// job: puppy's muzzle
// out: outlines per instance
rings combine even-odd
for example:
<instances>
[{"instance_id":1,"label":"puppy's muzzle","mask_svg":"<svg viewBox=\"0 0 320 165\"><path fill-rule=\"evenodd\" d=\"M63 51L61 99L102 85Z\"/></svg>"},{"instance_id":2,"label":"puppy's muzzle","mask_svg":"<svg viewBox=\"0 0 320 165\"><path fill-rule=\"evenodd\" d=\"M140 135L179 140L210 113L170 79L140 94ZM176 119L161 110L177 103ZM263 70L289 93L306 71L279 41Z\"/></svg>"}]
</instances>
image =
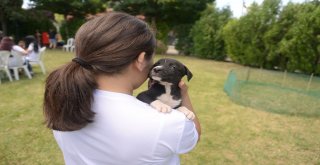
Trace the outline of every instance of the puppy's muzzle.
<instances>
[{"instance_id":1,"label":"puppy's muzzle","mask_svg":"<svg viewBox=\"0 0 320 165\"><path fill-rule=\"evenodd\" d=\"M156 67L154 68L153 69L154 74L155 73L159 73L162 69L161 67Z\"/></svg>"},{"instance_id":2,"label":"puppy's muzzle","mask_svg":"<svg viewBox=\"0 0 320 165\"><path fill-rule=\"evenodd\" d=\"M152 69L150 75L154 80L159 80L157 81L161 80L161 76L160 73L163 69L163 67L161 66L157 66L153 68Z\"/></svg>"}]
</instances>

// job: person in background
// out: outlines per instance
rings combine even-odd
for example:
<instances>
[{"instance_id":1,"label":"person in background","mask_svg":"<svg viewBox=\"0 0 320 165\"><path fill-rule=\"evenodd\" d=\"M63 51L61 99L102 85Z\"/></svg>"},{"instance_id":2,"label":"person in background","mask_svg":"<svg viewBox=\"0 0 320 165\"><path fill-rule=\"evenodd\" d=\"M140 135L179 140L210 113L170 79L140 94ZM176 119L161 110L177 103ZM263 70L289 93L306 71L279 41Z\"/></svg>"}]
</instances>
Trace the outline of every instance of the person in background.
<instances>
[{"instance_id":1,"label":"person in background","mask_svg":"<svg viewBox=\"0 0 320 165\"><path fill-rule=\"evenodd\" d=\"M13 39L11 39L8 37L4 37L1 39L0 46L0 50L3 51L11 51L12 48L14 44L12 40Z\"/></svg>"},{"instance_id":2,"label":"person in background","mask_svg":"<svg viewBox=\"0 0 320 165\"><path fill-rule=\"evenodd\" d=\"M169 113L161 113L147 104L140 101L133 95L133 91L142 85L146 80L153 63L156 40L154 35L145 22L131 15L115 12L110 13L95 17L80 27L75 36L75 48L76 56L69 62L50 73L46 80L43 107L45 120L47 127L53 130L53 134L62 152L66 165L103 165L107 164L120 165L144 165L148 164L167 165L180 165L179 155L191 151L198 142L201 130L199 121L197 117L193 120L189 120L182 112L174 110ZM179 85L182 97L182 105L193 111L186 84L182 80Z\"/></svg>"},{"instance_id":3,"label":"person in background","mask_svg":"<svg viewBox=\"0 0 320 165\"><path fill-rule=\"evenodd\" d=\"M36 38L38 43L39 43L40 46L42 42L41 41L41 34L38 29L37 31L36 29L35 35L35 39Z\"/></svg>"},{"instance_id":4,"label":"person in background","mask_svg":"<svg viewBox=\"0 0 320 165\"><path fill-rule=\"evenodd\" d=\"M49 36L48 32L42 32L42 36L41 34L42 38L42 46L48 47L49 45ZM40 42L39 44L41 44Z\"/></svg>"},{"instance_id":5,"label":"person in background","mask_svg":"<svg viewBox=\"0 0 320 165\"><path fill-rule=\"evenodd\" d=\"M4 36L3 32L1 30L0 33L0 42Z\"/></svg>"},{"instance_id":6,"label":"person in background","mask_svg":"<svg viewBox=\"0 0 320 165\"><path fill-rule=\"evenodd\" d=\"M50 29L49 32L49 41L50 43L49 48L54 48L52 49L56 48L57 44L56 35L57 33L52 29Z\"/></svg>"},{"instance_id":7,"label":"person in background","mask_svg":"<svg viewBox=\"0 0 320 165\"><path fill-rule=\"evenodd\" d=\"M21 40L18 42L18 46L19 46L24 49L26 49L25 42L26 41Z\"/></svg>"},{"instance_id":8,"label":"person in background","mask_svg":"<svg viewBox=\"0 0 320 165\"><path fill-rule=\"evenodd\" d=\"M27 55L28 52L21 47L22 46L16 45L15 45L12 38L10 37L4 37L1 39L0 46L0 50L12 51L16 51L24 55Z\"/></svg>"},{"instance_id":9,"label":"person in background","mask_svg":"<svg viewBox=\"0 0 320 165\"><path fill-rule=\"evenodd\" d=\"M28 64L28 68L32 76L33 74L34 76L33 70L32 72L32 67L29 63L30 59L31 61L33 60L37 60L40 54L39 55L40 51L40 46L35 37L31 35L25 37L25 42L28 54L27 53L26 60Z\"/></svg>"},{"instance_id":10,"label":"person in background","mask_svg":"<svg viewBox=\"0 0 320 165\"><path fill-rule=\"evenodd\" d=\"M60 33L57 33L56 37L57 41L57 47L62 47L64 44L64 39L63 41L62 37Z\"/></svg>"},{"instance_id":11,"label":"person in background","mask_svg":"<svg viewBox=\"0 0 320 165\"><path fill-rule=\"evenodd\" d=\"M3 37L1 41L0 42L0 48L1 52L3 50L12 52L13 51L17 52L22 55L24 56L28 54L29 53L20 46L19 45L15 45L12 38L10 37ZM14 66L20 65L21 59L19 59L15 58L13 54L11 54L9 60L8 65L9 67ZM13 70L10 69L11 74L13 74ZM25 60L24 63L27 63L28 66L27 60L26 62ZM17 64L18 63L20 64Z\"/></svg>"}]
</instances>

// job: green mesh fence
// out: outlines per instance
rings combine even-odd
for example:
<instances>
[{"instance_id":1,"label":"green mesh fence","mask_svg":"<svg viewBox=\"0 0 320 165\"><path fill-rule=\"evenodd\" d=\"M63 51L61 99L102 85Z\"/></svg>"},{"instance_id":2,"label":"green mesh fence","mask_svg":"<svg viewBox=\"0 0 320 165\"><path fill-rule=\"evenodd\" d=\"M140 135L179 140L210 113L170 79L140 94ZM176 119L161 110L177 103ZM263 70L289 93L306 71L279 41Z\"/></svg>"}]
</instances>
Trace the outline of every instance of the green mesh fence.
<instances>
[{"instance_id":1,"label":"green mesh fence","mask_svg":"<svg viewBox=\"0 0 320 165\"><path fill-rule=\"evenodd\" d=\"M261 110L277 113L291 115L298 115L310 117L320 117L320 78L312 75L306 75L283 72L272 71L259 69L246 68L248 69L231 70L225 83L224 89L231 99L238 104Z\"/></svg>"}]
</instances>

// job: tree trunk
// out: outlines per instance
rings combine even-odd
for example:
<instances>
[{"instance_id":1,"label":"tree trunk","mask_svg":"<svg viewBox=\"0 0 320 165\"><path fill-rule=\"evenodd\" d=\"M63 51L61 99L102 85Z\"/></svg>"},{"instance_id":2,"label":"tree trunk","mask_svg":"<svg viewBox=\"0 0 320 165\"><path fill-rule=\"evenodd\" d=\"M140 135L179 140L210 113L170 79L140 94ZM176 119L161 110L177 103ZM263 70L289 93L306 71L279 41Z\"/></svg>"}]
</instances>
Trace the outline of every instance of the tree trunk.
<instances>
[{"instance_id":1,"label":"tree trunk","mask_svg":"<svg viewBox=\"0 0 320 165\"><path fill-rule=\"evenodd\" d=\"M320 62L320 54L319 54L316 59L314 63L313 67L312 71L313 69L312 73L316 74L317 68Z\"/></svg>"},{"instance_id":2,"label":"tree trunk","mask_svg":"<svg viewBox=\"0 0 320 165\"><path fill-rule=\"evenodd\" d=\"M64 17L66 22L65 23L66 25L65 26L66 38L67 36L66 41L69 37L70 39L69 35L68 26L69 26L68 22L69 22L67 19L67 14L65 14Z\"/></svg>"},{"instance_id":3,"label":"tree trunk","mask_svg":"<svg viewBox=\"0 0 320 165\"><path fill-rule=\"evenodd\" d=\"M0 13L0 21L2 28L1 26L3 33L3 35L6 36L7 34L7 23L5 18L3 14L4 13Z\"/></svg>"}]
</instances>

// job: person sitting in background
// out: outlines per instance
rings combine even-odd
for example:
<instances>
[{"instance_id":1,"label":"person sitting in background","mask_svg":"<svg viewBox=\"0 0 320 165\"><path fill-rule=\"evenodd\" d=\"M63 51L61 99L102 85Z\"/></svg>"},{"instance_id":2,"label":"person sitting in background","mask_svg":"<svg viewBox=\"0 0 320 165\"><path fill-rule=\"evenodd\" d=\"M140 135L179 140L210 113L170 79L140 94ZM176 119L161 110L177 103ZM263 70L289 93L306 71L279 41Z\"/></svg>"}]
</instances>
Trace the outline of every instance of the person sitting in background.
<instances>
[{"instance_id":1,"label":"person sitting in background","mask_svg":"<svg viewBox=\"0 0 320 165\"><path fill-rule=\"evenodd\" d=\"M49 48L54 48L52 49L56 48L57 44L56 36L56 32L52 29L50 29L49 32L49 41L50 43Z\"/></svg>"},{"instance_id":2,"label":"person sitting in background","mask_svg":"<svg viewBox=\"0 0 320 165\"><path fill-rule=\"evenodd\" d=\"M32 67L29 63L29 61L36 60L37 60L40 52L40 46L35 37L31 35L25 37L25 42L28 54L27 55L26 60L28 63L28 68L31 74L32 76L33 74Z\"/></svg>"},{"instance_id":3,"label":"person sitting in background","mask_svg":"<svg viewBox=\"0 0 320 165\"><path fill-rule=\"evenodd\" d=\"M64 39L63 41L62 37L60 33L57 33L56 37L57 41L57 45L58 47L62 47L64 44Z\"/></svg>"},{"instance_id":4,"label":"person sitting in background","mask_svg":"<svg viewBox=\"0 0 320 165\"><path fill-rule=\"evenodd\" d=\"M19 46L24 49L27 48L25 46L25 42L22 40L21 39L18 43L18 47Z\"/></svg>"},{"instance_id":5,"label":"person sitting in background","mask_svg":"<svg viewBox=\"0 0 320 165\"><path fill-rule=\"evenodd\" d=\"M42 46L46 46L45 47L49 46L49 36L48 32L42 32L42 36L41 34L42 38ZM40 42L39 44L41 44Z\"/></svg>"},{"instance_id":6,"label":"person sitting in background","mask_svg":"<svg viewBox=\"0 0 320 165\"><path fill-rule=\"evenodd\" d=\"M28 52L24 50L21 46L17 45L15 45L12 38L8 37L3 37L0 43L0 50L12 51L16 51L24 55L27 55Z\"/></svg>"},{"instance_id":7,"label":"person sitting in background","mask_svg":"<svg viewBox=\"0 0 320 165\"><path fill-rule=\"evenodd\" d=\"M36 30L35 34L35 38L36 38L38 43L41 44L41 32L40 34L39 30Z\"/></svg>"},{"instance_id":8,"label":"person sitting in background","mask_svg":"<svg viewBox=\"0 0 320 165\"><path fill-rule=\"evenodd\" d=\"M4 36L3 32L1 30L0 33L0 42Z\"/></svg>"},{"instance_id":9,"label":"person sitting in background","mask_svg":"<svg viewBox=\"0 0 320 165\"><path fill-rule=\"evenodd\" d=\"M14 44L10 38L8 37L4 37L1 39L0 46L0 50L3 51L11 51L12 48Z\"/></svg>"},{"instance_id":10,"label":"person sitting in background","mask_svg":"<svg viewBox=\"0 0 320 165\"><path fill-rule=\"evenodd\" d=\"M19 53L20 54L24 56L27 55L28 52L18 45L15 45L12 38L8 37L3 37L1 41L0 42L0 50L8 51L10 52L14 51ZM20 65L18 61L22 60L20 59L15 58L13 54L11 54L9 59L8 66L10 67ZM10 69L11 74L13 74L13 70ZM24 61L25 63L27 62L25 61ZM29 65L28 63L27 65Z\"/></svg>"}]
</instances>

